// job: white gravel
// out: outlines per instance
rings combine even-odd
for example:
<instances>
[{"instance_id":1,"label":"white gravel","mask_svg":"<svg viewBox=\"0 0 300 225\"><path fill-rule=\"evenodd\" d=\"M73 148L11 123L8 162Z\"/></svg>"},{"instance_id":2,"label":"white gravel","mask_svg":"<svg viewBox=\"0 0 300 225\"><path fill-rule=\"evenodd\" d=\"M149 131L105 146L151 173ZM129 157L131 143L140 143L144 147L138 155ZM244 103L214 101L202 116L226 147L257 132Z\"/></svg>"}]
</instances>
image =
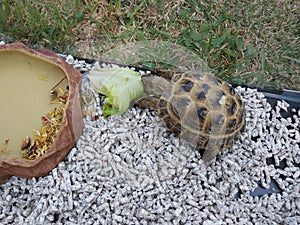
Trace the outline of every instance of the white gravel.
<instances>
[{"instance_id":1,"label":"white gravel","mask_svg":"<svg viewBox=\"0 0 300 225\"><path fill-rule=\"evenodd\" d=\"M300 134L300 112L292 118L281 118L280 109L285 111L288 106L285 102L278 102L274 111L267 102L263 94L252 89L236 88L246 103L247 117L246 130L242 138L233 148L224 150L208 165L203 162L199 153L167 131L164 125L154 112L132 108L123 115L95 121L86 118L83 134L66 159L62 162L45 177L30 179L12 177L5 183L0 186L0 224L153 224L202 224L206 225L241 224L300 224ZM264 188L269 188L271 179L275 181L283 192L269 195L252 196L259 180ZM75 60L69 55L66 60L82 70L88 70L91 65ZM266 162L270 157L274 158L274 165ZM279 167L281 161L286 161L286 168Z\"/></svg>"}]
</instances>

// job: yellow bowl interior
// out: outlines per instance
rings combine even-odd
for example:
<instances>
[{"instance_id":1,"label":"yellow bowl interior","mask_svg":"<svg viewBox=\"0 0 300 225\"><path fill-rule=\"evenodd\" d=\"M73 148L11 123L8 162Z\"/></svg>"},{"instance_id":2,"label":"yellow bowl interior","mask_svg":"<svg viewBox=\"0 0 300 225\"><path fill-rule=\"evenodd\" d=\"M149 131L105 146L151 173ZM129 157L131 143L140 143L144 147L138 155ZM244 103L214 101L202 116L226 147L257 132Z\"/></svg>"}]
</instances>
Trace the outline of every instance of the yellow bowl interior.
<instances>
[{"instance_id":1,"label":"yellow bowl interior","mask_svg":"<svg viewBox=\"0 0 300 225\"><path fill-rule=\"evenodd\" d=\"M37 57L29 55L20 51L14 50L2 50L0 53L0 100L1 104L0 123L0 158L5 158L22 157L20 146L24 137L28 136L33 138L33 130L40 130L42 122L41 117L56 107L56 104L50 104L50 95L49 90L57 84L66 75L59 66ZM66 79L57 87L65 90L68 83L68 79Z\"/></svg>"}]
</instances>

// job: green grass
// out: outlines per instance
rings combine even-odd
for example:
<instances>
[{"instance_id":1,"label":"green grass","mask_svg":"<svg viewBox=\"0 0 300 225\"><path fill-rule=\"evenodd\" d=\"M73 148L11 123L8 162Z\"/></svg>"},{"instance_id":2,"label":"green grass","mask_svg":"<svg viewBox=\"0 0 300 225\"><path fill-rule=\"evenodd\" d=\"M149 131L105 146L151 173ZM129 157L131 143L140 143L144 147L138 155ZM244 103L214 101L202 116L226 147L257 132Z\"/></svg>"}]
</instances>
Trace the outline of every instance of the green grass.
<instances>
[{"instance_id":1,"label":"green grass","mask_svg":"<svg viewBox=\"0 0 300 225\"><path fill-rule=\"evenodd\" d=\"M66 52L71 50L76 40L76 36L71 30L76 27L76 25L82 21L84 16L84 9L80 0L72 1L67 1L60 3L53 4L52 1L44 1L40 0L34 1L27 1L17 0L15 1L1 1L1 14L0 21L1 27L0 31L4 40L7 39L13 41L22 41L33 47L47 47L57 52Z\"/></svg>"},{"instance_id":2,"label":"green grass","mask_svg":"<svg viewBox=\"0 0 300 225\"><path fill-rule=\"evenodd\" d=\"M66 1L18 0L14 1L0 0L0 38L6 42L21 41L31 47L46 47L56 52L67 53L83 57L98 58L104 53L113 48L125 43L144 40L160 40L169 41L184 46L201 57L217 75L228 81L256 86L267 87L286 88L300 90L300 2L291 0L258 0L254 2L245 0L206 1L196 0L157 0L124 1L118 0L72 0Z\"/></svg>"}]
</instances>

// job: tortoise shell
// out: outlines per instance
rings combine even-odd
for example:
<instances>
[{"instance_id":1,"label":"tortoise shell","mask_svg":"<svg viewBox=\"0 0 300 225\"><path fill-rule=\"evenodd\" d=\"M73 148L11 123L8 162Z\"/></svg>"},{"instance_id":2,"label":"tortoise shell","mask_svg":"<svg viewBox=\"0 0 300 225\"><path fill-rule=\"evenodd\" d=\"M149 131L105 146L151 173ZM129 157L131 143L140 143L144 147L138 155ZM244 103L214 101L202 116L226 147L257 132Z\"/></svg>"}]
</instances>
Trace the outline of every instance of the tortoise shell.
<instances>
[{"instance_id":1,"label":"tortoise shell","mask_svg":"<svg viewBox=\"0 0 300 225\"><path fill-rule=\"evenodd\" d=\"M168 128L176 135L205 151L203 157L204 161L209 161L222 149L231 147L245 129L245 107L240 97L230 85L206 71L200 72L182 72L178 71L169 73L161 73L157 72L156 76L150 75L142 77L142 80L146 93L151 94L147 99L156 105L154 107L158 114L163 120Z\"/></svg>"}]
</instances>

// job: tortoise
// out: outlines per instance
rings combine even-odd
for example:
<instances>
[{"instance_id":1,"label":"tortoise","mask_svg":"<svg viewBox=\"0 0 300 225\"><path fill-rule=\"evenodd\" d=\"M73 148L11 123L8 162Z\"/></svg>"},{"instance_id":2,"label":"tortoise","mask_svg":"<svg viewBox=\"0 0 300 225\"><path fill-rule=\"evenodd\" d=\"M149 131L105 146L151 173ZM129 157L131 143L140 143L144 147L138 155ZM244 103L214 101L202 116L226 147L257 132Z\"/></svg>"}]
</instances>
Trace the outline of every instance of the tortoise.
<instances>
[{"instance_id":1,"label":"tortoise","mask_svg":"<svg viewBox=\"0 0 300 225\"><path fill-rule=\"evenodd\" d=\"M138 107L154 109L165 123L168 129L178 136L195 146L204 153L202 159L207 162L211 161L218 153L222 149L231 147L243 132L245 128L245 107L240 97L231 85L220 79L214 76L208 71L160 70L153 70L150 74L142 76L142 82L147 96L140 99L135 103Z\"/></svg>"}]
</instances>

